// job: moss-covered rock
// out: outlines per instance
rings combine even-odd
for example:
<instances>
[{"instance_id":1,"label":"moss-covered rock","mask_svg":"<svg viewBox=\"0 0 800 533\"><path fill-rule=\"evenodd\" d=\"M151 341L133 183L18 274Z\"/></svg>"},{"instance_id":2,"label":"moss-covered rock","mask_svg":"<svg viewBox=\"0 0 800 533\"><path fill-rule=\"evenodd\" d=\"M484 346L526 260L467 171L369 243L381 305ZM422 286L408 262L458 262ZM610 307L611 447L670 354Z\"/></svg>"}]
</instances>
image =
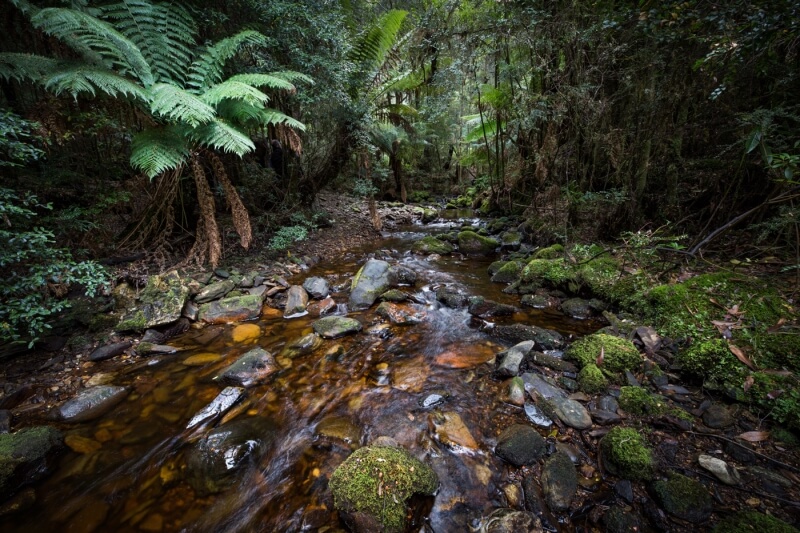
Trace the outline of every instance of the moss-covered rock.
<instances>
[{"instance_id":1,"label":"moss-covered rock","mask_svg":"<svg viewBox=\"0 0 800 533\"><path fill-rule=\"evenodd\" d=\"M366 515L374 520L370 522L379 526L381 531L401 533L405 528L408 500L413 494L432 495L438 487L438 479L435 473L430 467L416 459L403 449L389 446L369 446L355 451L331 475L329 486L333 495L335 508L343 514L343 518L351 525L359 523L358 514Z\"/></svg>"},{"instance_id":2,"label":"moss-covered rock","mask_svg":"<svg viewBox=\"0 0 800 533\"><path fill-rule=\"evenodd\" d=\"M600 369L596 364L591 363L584 366L578 376L578 383L581 390L590 394L601 393L606 391L608 387L608 380Z\"/></svg>"},{"instance_id":3,"label":"moss-covered rock","mask_svg":"<svg viewBox=\"0 0 800 533\"><path fill-rule=\"evenodd\" d=\"M597 333L585 337L573 343L565 354L567 358L578 362L581 367L597 362L599 356L603 353L602 368L608 371L617 373L638 368L642 361L641 356L633 343L627 340L609 334Z\"/></svg>"},{"instance_id":4,"label":"moss-covered rock","mask_svg":"<svg viewBox=\"0 0 800 533\"><path fill-rule=\"evenodd\" d=\"M172 271L160 276L156 275L149 277L145 288L140 294L133 308L129 309L117 326L117 331L142 330L160 325L168 324L179 319L184 305L189 295L189 288L184 284L176 271Z\"/></svg>"},{"instance_id":5,"label":"moss-covered rock","mask_svg":"<svg viewBox=\"0 0 800 533\"><path fill-rule=\"evenodd\" d=\"M534 258L523 268L520 278L523 283L536 284L556 288L565 287L574 276L574 272L572 267L564 263L563 259L542 259Z\"/></svg>"},{"instance_id":6,"label":"moss-covered rock","mask_svg":"<svg viewBox=\"0 0 800 533\"><path fill-rule=\"evenodd\" d=\"M11 434L0 434L0 501L4 501L14 493L19 488L43 478L50 472L56 453L62 448L63 438L61 432L50 426L38 426L23 429Z\"/></svg>"},{"instance_id":7,"label":"moss-covered rock","mask_svg":"<svg viewBox=\"0 0 800 533\"><path fill-rule=\"evenodd\" d=\"M660 480L653 483L652 490L658 501L667 513L693 523L698 523L708 519L712 511L712 499L705 487L697 481L676 473L672 473L668 480Z\"/></svg>"},{"instance_id":8,"label":"moss-covered rock","mask_svg":"<svg viewBox=\"0 0 800 533\"><path fill-rule=\"evenodd\" d=\"M659 402L642 387L632 386L625 386L620 389L619 405L622 409L630 414L639 415L644 415L649 413L653 414L659 409Z\"/></svg>"},{"instance_id":9,"label":"moss-covered rock","mask_svg":"<svg viewBox=\"0 0 800 533\"><path fill-rule=\"evenodd\" d=\"M560 244L555 244L548 247L538 249L533 256L536 259L556 259L562 257L564 254L564 247Z\"/></svg>"},{"instance_id":10,"label":"moss-covered rock","mask_svg":"<svg viewBox=\"0 0 800 533\"><path fill-rule=\"evenodd\" d=\"M651 479L654 475L656 467L652 454L644 439L638 431L632 428L625 428L616 426L600 441L600 450L604 467L611 473L630 480L644 480Z\"/></svg>"},{"instance_id":11,"label":"moss-covered rock","mask_svg":"<svg viewBox=\"0 0 800 533\"><path fill-rule=\"evenodd\" d=\"M499 245L499 242L495 239L480 235L473 231L463 231L458 234L458 241L459 251L470 254L489 254L494 252Z\"/></svg>"},{"instance_id":12,"label":"moss-covered rock","mask_svg":"<svg viewBox=\"0 0 800 533\"><path fill-rule=\"evenodd\" d=\"M518 279L524 265L525 264L517 261L511 261L506 263L492 276L491 281L497 283L511 283Z\"/></svg>"},{"instance_id":13,"label":"moss-covered rock","mask_svg":"<svg viewBox=\"0 0 800 533\"><path fill-rule=\"evenodd\" d=\"M720 521L715 527L713 533L798 533L798 529L774 517L754 511L741 511Z\"/></svg>"},{"instance_id":14,"label":"moss-covered rock","mask_svg":"<svg viewBox=\"0 0 800 533\"><path fill-rule=\"evenodd\" d=\"M444 255L452 253L453 247L451 244L433 236L427 236L415 242L412 246L412 251L421 254L428 254L435 253L440 255Z\"/></svg>"}]
</instances>

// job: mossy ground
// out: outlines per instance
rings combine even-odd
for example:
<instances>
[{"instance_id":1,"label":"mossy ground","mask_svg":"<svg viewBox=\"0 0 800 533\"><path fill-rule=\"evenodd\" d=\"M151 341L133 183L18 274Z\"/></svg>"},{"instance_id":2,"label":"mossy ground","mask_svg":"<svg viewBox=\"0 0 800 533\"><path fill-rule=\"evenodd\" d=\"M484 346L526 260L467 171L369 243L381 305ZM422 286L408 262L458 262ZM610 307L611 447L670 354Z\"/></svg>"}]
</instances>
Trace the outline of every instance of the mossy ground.
<instances>
[{"instance_id":1,"label":"mossy ground","mask_svg":"<svg viewBox=\"0 0 800 533\"><path fill-rule=\"evenodd\" d=\"M680 408L670 404L668 400L660 396L650 394L644 387L625 386L620 389L619 405L626 412L630 414L639 416L650 415L654 416L663 415L670 415L684 420L693 421L692 415Z\"/></svg>"},{"instance_id":2,"label":"mossy ground","mask_svg":"<svg viewBox=\"0 0 800 533\"><path fill-rule=\"evenodd\" d=\"M625 339L602 333L597 333L585 337L572 344L566 354L568 358L577 362L582 367L591 364L597 364L598 357L603 353L602 369L615 373L638 368L642 360L641 356L633 343Z\"/></svg>"},{"instance_id":3,"label":"mossy ground","mask_svg":"<svg viewBox=\"0 0 800 533\"><path fill-rule=\"evenodd\" d=\"M655 463L651 452L644 439L636 429L616 426L601 440L600 445L605 460L612 462L607 467L622 478L633 480L651 479L655 471Z\"/></svg>"},{"instance_id":4,"label":"mossy ground","mask_svg":"<svg viewBox=\"0 0 800 533\"><path fill-rule=\"evenodd\" d=\"M371 446L357 450L337 468L331 476L329 485L333 495L336 508L347 512L355 511L368 513L377 518L387 531L403 531L406 517L406 501L414 494L429 495L434 493L438 486L438 478L431 468L413 457L403 449L389 446Z\"/></svg>"},{"instance_id":5,"label":"mossy ground","mask_svg":"<svg viewBox=\"0 0 800 533\"><path fill-rule=\"evenodd\" d=\"M581 390L590 394L602 393L606 391L608 387L608 381L602 371L596 364L591 363L583 367L578 376L578 382Z\"/></svg>"},{"instance_id":6,"label":"mossy ground","mask_svg":"<svg viewBox=\"0 0 800 533\"><path fill-rule=\"evenodd\" d=\"M712 531L715 533L798 533L798 529L776 518L754 511L741 511L720 521Z\"/></svg>"}]
</instances>

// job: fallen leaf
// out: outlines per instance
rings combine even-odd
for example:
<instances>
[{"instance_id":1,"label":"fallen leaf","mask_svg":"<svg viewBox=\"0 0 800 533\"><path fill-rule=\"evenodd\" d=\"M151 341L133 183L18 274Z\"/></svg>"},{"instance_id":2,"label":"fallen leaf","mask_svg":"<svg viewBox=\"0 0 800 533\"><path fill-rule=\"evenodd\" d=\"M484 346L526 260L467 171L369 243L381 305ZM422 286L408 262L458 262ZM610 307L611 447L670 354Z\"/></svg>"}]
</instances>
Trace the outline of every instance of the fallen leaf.
<instances>
[{"instance_id":1,"label":"fallen leaf","mask_svg":"<svg viewBox=\"0 0 800 533\"><path fill-rule=\"evenodd\" d=\"M739 311L739 306L740 305L736 304L731 308L727 309L727 313L733 316L740 316L745 313L743 311Z\"/></svg>"},{"instance_id":2,"label":"fallen leaf","mask_svg":"<svg viewBox=\"0 0 800 533\"><path fill-rule=\"evenodd\" d=\"M738 437L749 442L760 442L766 440L769 436L769 431L750 431L738 435Z\"/></svg>"},{"instance_id":3,"label":"fallen leaf","mask_svg":"<svg viewBox=\"0 0 800 533\"><path fill-rule=\"evenodd\" d=\"M599 355L596 360L597 367L602 366L604 359L604 346L601 345L601 350Z\"/></svg>"},{"instance_id":4,"label":"fallen leaf","mask_svg":"<svg viewBox=\"0 0 800 533\"><path fill-rule=\"evenodd\" d=\"M781 396L784 392L783 390L772 390L767 394L767 398L771 400L773 400Z\"/></svg>"},{"instance_id":5,"label":"fallen leaf","mask_svg":"<svg viewBox=\"0 0 800 533\"><path fill-rule=\"evenodd\" d=\"M746 392L751 388L754 383L754 379L752 375L748 375L746 379L745 380L743 387L744 392Z\"/></svg>"},{"instance_id":6,"label":"fallen leaf","mask_svg":"<svg viewBox=\"0 0 800 533\"><path fill-rule=\"evenodd\" d=\"M767 331L770 332L774 332L778 330L787 322L786 318L780 318L776 324L770 327Z\"/></svg>"},{"instance_id":7,"label":"fallen leaf","mask_svg":"<svg viewBox=\"0 0 800 533\"><path fill-rule=\"evenodd\" d=\"M751 369L755 370L755 366L753 364L741 349L735 345L730 342L728 345L731 352L743 363Z\"/></svg>"}]
</instances>

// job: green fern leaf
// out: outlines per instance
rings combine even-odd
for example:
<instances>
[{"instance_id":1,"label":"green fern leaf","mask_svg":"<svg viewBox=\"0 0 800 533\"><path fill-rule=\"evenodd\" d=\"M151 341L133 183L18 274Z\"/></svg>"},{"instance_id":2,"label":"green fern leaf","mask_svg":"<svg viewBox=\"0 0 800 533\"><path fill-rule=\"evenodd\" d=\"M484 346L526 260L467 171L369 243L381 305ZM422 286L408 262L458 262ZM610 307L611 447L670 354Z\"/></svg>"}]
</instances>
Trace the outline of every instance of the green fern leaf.
<instances>
[{"instance_id":1,"label":"green fern leaf","mask_svg":"<svg viewBox=\"0 0 800 533\"><path fill-rule=\"evenodd\" d=\"M497 134L498 124L496 120L490 120L481 125L480 124L475 128L467 133L464 138L464 142L469 142L482 141L486 138L492 138Z\"/></svg>"},{"instance_id":2,"label":"green fern leaf","mask_svg":"<svg viewBox=\"0 0 800 533\"><path fill-rule=\"evenodd\" d=\"M152 128L139 133L133 138L130 162L133 167L143 172L151 179L165 171L174 169L183 164L188 157L190 152L185 133L182 128L170 127L161 128Z\"/></svg>"},{"instance_id":3,"label":"green fern leaf","mask_svg":"<svg viewBox=\"0 0 800 533\"><path fill-rule=\"evenodd\" d=\"M151 66L157 81L182 81L186 74L185 70L191 61L191 51L196 42L196 26L194 20L185 8L176 2L151 2L147 0L124 0L119 3L103 7L103 18L112 21L114 27L134 43Z\"/></svg>"},{"instance_id":4,"label":"green fern leaf","mask_svg":"<svg viewBox=\"0 0 800 533\"><path fill-rule=\"evenodd\" d=\"M31 54L13 53L0 53L0 77L6 80L14 80L18 81L29 80L33 81L37 83L42 83L46 76L61 66L65 62L55 59Z\"/></svg>"},{"instance_id":5,"label":"green fern leaf","mask_svg":"<svg viewBox=\"0 0 800 533\"><path fill-rule=\"evenodd\" d=\"M241 156L255 150L255 145L246 132L243 131L220 119L216 119L208 123L193 129L190 133L190 137L197 142L209 147L227 152L231 152Z\"/></svg>"},{"instance_id":6,"label":"green fern leaf","mask_svg":"<svg viewBox=\"0 0 800 533\"><path fill-rule=\"evenodd\" d=\"M260 45L266 43L266 37L260 33L252 30L245 30L208 47L191 65L189 72L187 86L197 92L202 92L222 80L222 69L226 61L232 58L245 44Z\"/></svg>"},{"instance_id":7,"label":"green fern leaf","mask_svg":"<svg viewBox=\"0 0 800 533\"><path fill-rule=\"evenodd\" d=\"M167 117L172 120L183 122L195 127L213 120L216 114L214 109L198 97L172 84L159 83L154 85L150 91L152 97L151 108L152 113Z\"/></svg>"},{"instance_id":8,"label":"green fern leaf","mask_svg":"<svg viewBox=\"0 0 800 533\"><path fill-rule=\"evenodd\" d=\"M293 71L279 71L273 72L268 75L283 79L292 83L299 81L313 85L315 83L313 79L309 76L305 74L299 72Z\"/></svg>"},{"instance_id":9,"label":"green fern leaf","mask_svg":"<svg viewBox=\"0 0 800 533\"><path fill-rule=\"evenodd\" d=\"M241 100L252 105L263 105L269 100L268 96L251 85L233 79L229 79L210 88L200 96L202 100L210 105L215 105L226 99L233 100Z\"/></svg>"},{"instance_id":10,"label":"green fern leaf","mask_svg":"<svg viewBox=\"0 0 800 533\"><path fill-rule=\"evenodd\" d=\"M287 90L294 93L296 90L295 86L284 78L271 74L261 74L255 73L249 74L238 74L227 79L243 83L256 87L264 87L277 90Z\"/></svg>"},{"instance_id":11,"label":"green fern leaf","mask_svg":"<svg viewBox=\"0 0 800 533\"><path fill-rule=\"evenodd\" d=\"M55 71L44 80L45 89L52 90L57 96L67 91L74 97L83 92L88 92L95 96L97 89L113 97L119 94L136 98L147 101L148 97L146 93L141 87L127 79L107 70L94 68L79 64Z\"/></svg>"},{"instance_id":12,"label":"green fern leaf","mask_svg":"<svg viewBox=\"0 0 800 533\"><path fill-rule=\"evenodd\" d=\"M388 53L396 43L398 33L409 12L401 10L391 10L383 15L357 42L350 54L351 59L364 63L372 67L382 64L385 60Z\"/></svg>"},{"instance_id":13,"label":"green fern leaf","mask_svg":"<svg viewBox=\"0 0 800 533\"><path fill-rule=\"evenodd\" d=\"M277 110L260 106L255 106L242 101L234 100L227 100L219 104L217 109L220 116L233 123L242 125L251 128L255 128L281 124L301 131L305 131L305 125L299 121Z\"/></svg>"},{"instance_id":14,"label":"green fern leaf","mask_svg":"<svg viewBox=\"0 0 800 533\"><path fill-rule=\"evenodd\" d=\"M55 36L82 53L89 51L97 55L87 58L96 64L95 57L102 57L106 62L103 66L113 66L124 71L132 71L144 86L149 86L155 81L150 67L138 47L108 23L82 12L64 8L46 8L35 14L31 19L34 26L48 34Z\"/></svg>"}]
</instances>

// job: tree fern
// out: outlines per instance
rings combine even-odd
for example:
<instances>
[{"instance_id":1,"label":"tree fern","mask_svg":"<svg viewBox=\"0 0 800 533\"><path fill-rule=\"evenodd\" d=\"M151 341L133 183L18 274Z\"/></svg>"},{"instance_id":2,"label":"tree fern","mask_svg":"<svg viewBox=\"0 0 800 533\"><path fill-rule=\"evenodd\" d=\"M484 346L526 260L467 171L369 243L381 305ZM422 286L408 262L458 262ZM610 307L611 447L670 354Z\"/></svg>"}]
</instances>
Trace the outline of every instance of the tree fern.
<instances>
[{"instance_id":1,"label":"tree fern","mask_svg":"<svg viewBox=\"0 0 800 533\"><path fill-rule=\"evenodd\" d=\"M153 70L155 81L183 81L191 56L196 36L196 26L192 17L180 3L168 2L155 3L145 0L124 0L119 3L103 7L103 18L111 21L117 29L137 46Z\"/></svg>"},{"instance_id":2,"label":"tree fern","mask_svg":"<svg viewBox=\"0 0 800 533\"><path fill-rule=\"evenodd\" d=\"M61 67L65 63L60 60L36 55L19 53L0 53L0 76L6 80L14 80L18 81L29 80L38 83L43 83L47 76Z\"/></svg>"},{"instance_id":3,"label":"tree fern","mask_svg":"<svg viewBox=\"0 0 800 533\"><path fill-rule=\"evenodd\" d=\"M349 55L353 60L364 63L371 67L377 66L383 63L388 53L395 44L397 39L397 35L408 13L402 10L391 10L384 14L357 42Z\"/></svg>"},{"instance_id":4,"label":"tree fern","mask_svg":"<svg viewBox=\"0 0 800 533\"><path fill-rule=\"evenodd\" d=\"M189 148L185 131L178 127L170 126L162 128L152 128L135 135L132 142L132 150L130 160L133 167L145 173L148 177L152 178L168 170L176 168L185 162L189 154Z\"/></svg>"},{"instance_id":5,"label":"tree fern","mask_svg":"<svg viewBox=\"0 0 800 533\"><path fill-rule=\"evenodd\" d=\"M244 44L262 44L266 43L266 37L260 33L252 30L245 30L208 47L191 65L189 72L187 85L196 91L201 92L222 80L222 69L226 61L233 57Z\"/></svg>"},{"instance_id":6,"label":"tree fern","mask_svg":"<svg viewBox=\"0 0 800 533\"><path fill-rule=\"evenodd\" d=\"M164 83L154 84L150 91L151 95L150 107L153 114L163 116L175 121L183 122L192 126L196 126L212 121L216 115L214 108L206 103L199 97L186 91L175 85Z\"/></svg>"},{"instance_id":7,"label":"tree fern","mask_svg":"<svg viewBox=\"0 0 800 533\"><path fill-rule=\"evenodd\" d=\"M117 75L110 71L81 64L72 64L56 70L44 78L43 83L46 89L51 90L57 95L67 92L76 97L79 93L86 92L96 95L96 89L109 95L115 97L120 94L137 98L143 101L148 101L148 95L140 86L123 77Z\"/></svg>"},{"instance_id":8,"label":"tree fern","mask_svg":"<svg viewBox=\"0 0 800 533\"><path fill-rule=\"evenodd\" d=\"M215 119L208 123L192 129L189 133L190 138L202 145L228 152L241 156L255 150L255 145L247 133L221 119Z\"/></svg>"},{"instance_id":9,"label":"tree fern","mask_svg":"<svg viewBox=\"0 0 800 533\"><path fill-rule=\"evenodd\" d=\"M240 100L253 105L262 105L269 101L269 97L252 85L231 79L213 86L200 96L202 100L210 105L215 105L225 100Z\"/></svg>"},{"instance_id":10,"label":"tree fern","mask_svg":"<svg viewBox=\"0 0 800 533\"><path fill-rule=\"evenodd\" d=\"M277 90L285 90L293 92L297 89L291 82L275 73L268 74L252 73L233 75L229 80L243 83L257 87L264 87Z\"/></svg>"},{"instance_id":11,"label":"tree fern","mask_svg":"<svg viewBox=\"0 0 800 533\"><path fill-rule=\"evenodd\" d=\"M83 12L64 8L47 8L39 11L30 19L34 26L51 35L55 36L85 55L88 50L103 58L106 67L116 67L124 72L130 69L143 85L148 86L155 81L149 65L137 46L109 24Z\"/></svg>"}]
</instances>

